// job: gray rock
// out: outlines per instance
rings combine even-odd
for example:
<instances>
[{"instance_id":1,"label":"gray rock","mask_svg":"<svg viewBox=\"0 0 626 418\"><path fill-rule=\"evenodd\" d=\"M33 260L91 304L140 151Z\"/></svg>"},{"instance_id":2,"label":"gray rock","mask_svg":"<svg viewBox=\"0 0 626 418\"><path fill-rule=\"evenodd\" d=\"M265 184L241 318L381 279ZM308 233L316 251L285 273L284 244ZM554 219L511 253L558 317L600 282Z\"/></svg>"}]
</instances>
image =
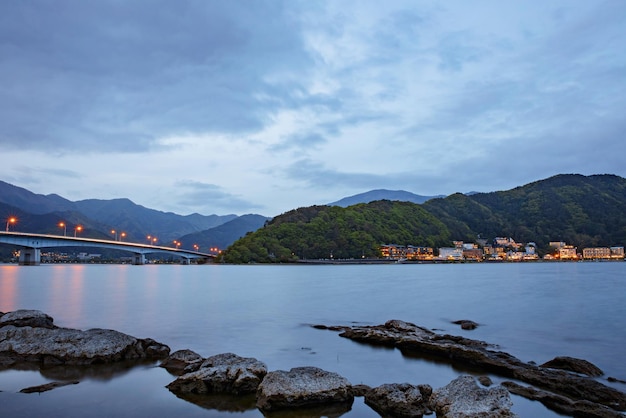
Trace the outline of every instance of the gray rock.
<instances>
[{"instance_id":1,"label":"gray rock","mask_svg":"<svg viewBox=\"0 0 626 418\"><path fill-rule=\"evenodd\" d=\"M259 386L257 392L257 407L264 412L284 409L305 408L327 405L339 405L347 411L351 408L354 398L349 381L340 375L314 367L299 367L286 371L274 371L267 374Z\"/></svg>"},{"instance_id":2,"label":"gray rock","mask_svg":"<svg viewBox=\"0 0 626 418\"><path fill-rule=\"evenodd\" d=\"M66 382L52 382L36 386L29 387L24 389L20 390L20 393L40 393L52 390L64 386L78 384L80 381L70 381Z\"/></svg>"},{"instance_id":3,"label":"gray rock","mask_svg":"<svg viewBox=\"0 0 626 418\"><path fill-rule=\"evenodd\" d=\"M149 359L157 359L169 355L169 347L150 339L139 339L113 330L99 329L93 329L85 331L75 329L7 325L0 327L0 365L7 366L23 363L38 363L44 365L84 365L108 363L126 360ZM7 313L1 318L4 319L13 313ZM43 318L39 314L35 317Z\"/></svg>"},{"instance_id":4,"label":"gray rock","mask_svg":"<svg viewBox=\"0 0 626 418\"><path fill-rule=\"evenodd\" d=\"M623 418L624 415L606 406L584 400L574 401L566 397L528 386L523 386L511 381L506 381L501 384L512 393L533 400L540 402L549 409L554 411L560 414L564 414L575 417L612 418Z\"/></svg>"},{"instance_id":5,"label":"gray rock","mask_svg":"<svg viewBox=\"0 0 626 418\"><path fill-rule=\"evenodd\" d=\"M231 353L226 353L206 358L196 371L184 374L166 386L171 391L178 394L190 394L230 393L238 395L256 392L257 388L267 373L267 368L265 364L253 358L244 358Z\"/></svg>"},{"instance_id":6,"label":"gray rock","mask_svg":"<svg viewBox=\"0 0 626 418\"><path fill-rule=\"evenodd\" d=\"M33 327L56 328L53 324L53 318L43 312L36 310L18 310L6 313L0 317L0 327L11 325L18 327L28 326Z\"/></svg>"},{"instance_id":7,"label":"gray rock","mask_svg":"<svg viewBox=\"0 0 626 418\"><path fill-rule=\"evenodd\" d=\"M470 320L458 320L452 322L453 324L460 325L462 329L467 330L473 330L477 328L479 324L475 322Z\"/></svg>"},{"instance_id":8,"label":"gray rock","mask_svg":"<svg viewBox=\"0 0 626 418\"><path fill-rule=\"evenodd\" d=\"M395 347L405 354L413 357L421 355L440 358L453 364L460 364L502 376L513 378L567 397L574 401L583 401L601 404L618 411L626 411L626 394L589 377L561 370L537 366L531 363L526 363L507 353L495 350L494 346L482 341L445 334L439 334L427 329L404 321L390 320L383 325L343 327L340 336L365 343Z\"/></svg>"},{"instance_id":9,"label":"gray rock","mask_svg":"<svg viewBox=\"0 0 626 418\"><path fill-rule=\"evenodd\" d=\"M435 390L430 398L430 406L436 413L438 418L503 418L518 417L510 409L512 405L509 393L505 388L498 386L487 389L479 387L473 376L460 376L442 388Z\"/></svg>"},{"instance_id":10,"label":"gray rock","mask_svg":"<svg viewBox=\"0 0 626 418\"><path fill-rule=\"evenodd\" d=\"M204 360L204 358L192 350L184 349L183 350L179 350L171 354L161 362L159 366L165 368L171 373L178 375L195 371L199 368Z\"/></svg>"},{"instance_id":11,"label":"gray rock","mask_svg":"<svg viewBox=\"0 0 626 418\"><path fill-rule=\"evenodd\" d=\"M582 374L589 376L598 377L604 375L604 372L599 368L593 364L585 360L564 356L559 356L541 365L540 367L558 369L560 369Z\"/></svg>"},{"instance_id":12,"label":"gray rock","mask_svg":"<svg viewBox=\"0 0 626 418\"><path fill-rule=\"evenodd\" d=\"M431 414L428 404L433 389L428 385L412 385L408 383L402 384L385 384L377 387L369 391L365 394L365 403L373 409L383 416L402 418L420 417L425 414Z\"/></svg>"}]
</instances>

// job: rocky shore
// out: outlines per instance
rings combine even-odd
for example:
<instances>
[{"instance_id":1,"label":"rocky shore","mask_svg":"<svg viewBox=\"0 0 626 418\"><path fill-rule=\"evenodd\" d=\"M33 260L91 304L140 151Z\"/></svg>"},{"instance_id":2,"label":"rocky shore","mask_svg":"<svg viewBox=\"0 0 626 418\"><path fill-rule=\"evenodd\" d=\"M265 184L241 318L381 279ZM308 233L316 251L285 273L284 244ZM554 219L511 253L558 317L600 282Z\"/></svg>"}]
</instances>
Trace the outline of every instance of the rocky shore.
<instances>
[{"instance_id":1,"label":"rocky shore","mask_svg":"<svg viewBox=\"0 0 626 418\"><path fill-rule=\"evenodd\" d=\"M157 362L176 378L166 386L174 395L207 408L230 411L240 411L256 407L264 416L339 417L351 409L355 397L363 397L366 404L383 417L419 417L435 413L437 417L514 417L510 393L539 401L556 412L570 416L601 417L623 417L622 411L626 411L626 394L601 383L602 371L592 364L583 360L566 357L559 357L540 366L523 362L484 342L451 335L443 335L407 322L392 320L382 325L357 327L314 325L316 329L338 331L340 336L362 343L394 347L410 355L435 356L448 362L472 367L476 370L510 379L494 385L489 377L460 376L442 388L433 389L428 383L390 383L375 387L355 385L336 373L314 367L296 367L289 370L269 371L264 363L254 358L245 358L232 353L222 353L205 358L190 350L180 350L170 354L170 347L148 338L140 339L113 330L95 329L84 331L55 326L51 317L41 311L19 310L0 314L0 369L23 367L29 365L49 372L58 366L70 366L89 369L101 364L126 364L145 361ZM68 385L79 383L80 379L68 375L59 381L22 389L23 393L37 393ZM465 320L458 323L465 329L473 329L477 324Z\"/></svg>"}]
</instances>

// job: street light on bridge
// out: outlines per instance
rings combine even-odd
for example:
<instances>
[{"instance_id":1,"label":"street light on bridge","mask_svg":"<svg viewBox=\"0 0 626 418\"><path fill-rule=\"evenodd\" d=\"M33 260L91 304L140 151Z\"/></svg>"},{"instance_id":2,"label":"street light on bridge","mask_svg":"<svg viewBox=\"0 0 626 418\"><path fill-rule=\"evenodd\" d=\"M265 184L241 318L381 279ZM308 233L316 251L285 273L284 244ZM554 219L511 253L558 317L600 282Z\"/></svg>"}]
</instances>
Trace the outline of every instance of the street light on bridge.
<instances>
[{"instance_id":1,"label":"street light on bridge","mask_svg":"<svg viewBox=\"0 0 626 418\"><path fill-rule=\"evenodd\" d=\"M76 237L78 232L81 232L83 228L82 226L78 225L75 227L74 236L75 237Z\"/></svg>"},{"instance_id":2,"label":"street light on bridge","mask_svg":"<svg viewBox=\"0 0 626 418\"><path fill-rule=\"evenodd\" d=\"M10 224L15 224L17 222L17 218L12 216L7 219L6 228L6 232L9 232L9 228Z\"/></svg>"},{"instance_id":3,"label":"street light on bridge","mask_svg":"<svg viewBox=\"0 0 626 418\"><path fill-rule=\"evenodd\" d=\"M120 237L120 241L124 240L123 239L126 235L126 233L125 232L121 232Z\"/></svg>"},{"instance_id":4,"label":"street light on bridge","mask_svg":"<svg viewBox=\"0 0 626 418\"><path fill-rule=\"evenodd\" d=\"M115 230L111 230L111 234L113 234L115 238L115 241L117 241L117 231Z\"/></svg>"},{"instance_id":5,"label":"street light on bridge","mask_svg":"<svg viewBox=\"0 0 626 418\"><path fill-rule=\"evenodd\" d=\"M66 234L67 226L65 222L60 222L58 225L59 227L64 229L64 236L66 236Z\"/></svg>"}]
</instances>

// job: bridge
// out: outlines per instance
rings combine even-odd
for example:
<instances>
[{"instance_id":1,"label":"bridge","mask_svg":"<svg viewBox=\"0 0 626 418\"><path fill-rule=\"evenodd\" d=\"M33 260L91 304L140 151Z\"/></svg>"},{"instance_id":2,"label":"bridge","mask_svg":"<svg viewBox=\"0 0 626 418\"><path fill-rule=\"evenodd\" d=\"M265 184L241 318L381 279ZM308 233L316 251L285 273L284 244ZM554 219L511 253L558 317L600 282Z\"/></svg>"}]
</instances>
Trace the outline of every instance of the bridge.
<instances>
[{"instance_id":1,"label":"bridge","mask_svg":"<svg viewBox=\"0 0 626 418\"><path fill-rule=\"evenodd\" d=\"M190 259L206 259L213 258L214 255L195 251L136 243L108 240L51 235L0 231L0 244L14 245L20 247L19 265L39 265L41 261L41 248L68 247L79 247L104 248L127 251L133 254L132 260L134 265L142 265L146 263L145 255L152 253L166 253L180 257L183 264L190 264Z\"/></svg>"}]
</instances>

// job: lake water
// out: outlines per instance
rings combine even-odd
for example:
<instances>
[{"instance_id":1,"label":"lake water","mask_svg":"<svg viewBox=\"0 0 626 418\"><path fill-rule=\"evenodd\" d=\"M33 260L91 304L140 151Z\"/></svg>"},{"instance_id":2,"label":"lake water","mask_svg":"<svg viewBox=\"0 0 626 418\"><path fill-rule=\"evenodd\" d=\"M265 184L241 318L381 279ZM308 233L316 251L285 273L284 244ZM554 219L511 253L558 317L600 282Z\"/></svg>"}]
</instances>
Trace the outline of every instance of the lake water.
<instances>
[{"instance_id":1,"label":"lake water","mask_svg":"<svg viewBox=\"0 0 626 418\"><path fill-rule=\"evenodd\" d=\"M524 361L544 362L562 354L585 359L603 369L606 375L626 380L626 262L569 263L373 265L269 266L189 265L42 265L34 268L0 264L0 312L33 308L50 314L59 326L83 329L110 328L141 338L149 337L168 345L173 351L188 348L206 357L227 352L264 361L270 370L286 370L301 366L315 366L338 373L354 384L377 386L384 383L429 383L434 389L445 385L465 371L428 360L404 357L398 350L370 347L339 337L336 332L313 329L310 324L342 325L359 324L381 324L390 319L399 319L437 330L493 343ZM130 368L105 368L78 375L79 383L39 394L19 394L21 388L74 377L32 370L0 370L0 416L115 417L195 416L202 417L263 417L254 407L239 413L220 410L179 399L164 387L176 377L152 363ZM513 395L514 411L524 417L551 417L558 416L537 403ZM375 417L379 416L358 398L345 417ZM474 331L464 331L450 321L469 318L481 325ZM615 382L614 387L624 391L626 386Z\"/></svg>"}]
</instances>

